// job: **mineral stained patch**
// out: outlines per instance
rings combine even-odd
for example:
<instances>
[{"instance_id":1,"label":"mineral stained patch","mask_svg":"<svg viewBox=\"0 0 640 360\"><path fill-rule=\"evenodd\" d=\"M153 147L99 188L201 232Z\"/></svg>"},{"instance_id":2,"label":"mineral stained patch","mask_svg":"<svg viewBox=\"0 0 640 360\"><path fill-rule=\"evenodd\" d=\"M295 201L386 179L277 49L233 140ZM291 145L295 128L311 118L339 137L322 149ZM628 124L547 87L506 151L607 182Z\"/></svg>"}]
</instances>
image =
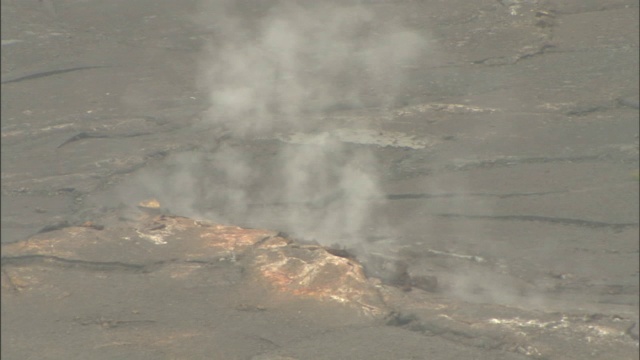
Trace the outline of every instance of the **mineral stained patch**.
<instances>
[{"instance_id":1,"label":"mineral stained patch","mask_svg":"<svg viewBox=\"0 0 640 360\"><path fill-rule=\"evenodd\" d=\"M2 253L4 263L26 262L36 260L54 262L61 264L70 263L107 267L114 264L127 265L149 271L165 264L178 262L207 263L228 260L239 262L252 279L275 291L300 297L335 302L355 307L370 315L384 315L387 310L376 287L365 275L362 265L355 260L333 255L321 246L296 244L273 231L241 228L236 226L220 225L177 216L156 215L143 218L136 226L129 228L96 230L89 227L67 227L39 234L28 240L3 246Z\"/></svg>"}]
</instances>

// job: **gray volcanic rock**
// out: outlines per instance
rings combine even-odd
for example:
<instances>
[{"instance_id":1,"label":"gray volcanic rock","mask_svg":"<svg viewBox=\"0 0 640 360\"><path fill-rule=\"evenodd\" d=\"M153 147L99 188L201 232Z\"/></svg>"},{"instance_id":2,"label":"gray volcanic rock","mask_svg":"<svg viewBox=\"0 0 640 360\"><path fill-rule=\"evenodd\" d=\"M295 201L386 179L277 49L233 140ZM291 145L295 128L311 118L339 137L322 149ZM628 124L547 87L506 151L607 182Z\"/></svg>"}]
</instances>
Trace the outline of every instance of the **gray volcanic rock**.
<instances>
[{"instance_id":1,"label":"gray volcanic rock","mask_svg":"<svg viewBox=\"0 0 640 360\"><path fill-rule=\"evenodd\" d=\"M466 348L498 349L516 357L579 359L594 352L609 353L615 358L623 358L637 350L637 324L621 316L590 316L534 312L496 305L464 303L437 293L436 278L410 278L405 263L395 266L406 281L396 279L385 285L380 280L366 277L363 266L354 258L324 247L298 243L275 231L216 224L177 216L143 214L137 221L104 228L93 223L66 227L38 234L28 240L2 245L2 302L9 311L19 313L32 304L44 303L53 308L63 308L68 303L85 303L89 306L76 308L72 323L81 326L95 326L111 333L107 339L86 339L88 347L120 347L129 343L150 347L160 351L175 351L180 348L171 339L186 337L201 338L192 344L199 347L209 336L204 329L190 323L169 327L154 319L144 307L157 309L151 313L200 311L202 319L220 303L232 304L234 311L252 317L296 309L317 321L327 321L333 324L375 324L412 332L414 336L438 337ZM182 292L187 296L177 308L162 302L163 291ZM109 302L110 315L96 315L92 309L102 300ZM258 358L287 358L282 352L267 353ZM29 311L39 321L55 321L37 312ZM562 349L574 348L574 355L564 356ZM290 349L295 358L302 358L295 346ZM208 296L195 295L202 291Z\"/></svg>"},{"instance_id":2,"label":"gray volcanic rock","mask_svg":"<svg viewBox=\"0 0 640 360\"><path fill-rule=\"evenodd\" d=\"M88 226L74 226L39 234L26 241L3 245L3 258L8 264L6 287L13 284L22 291L32 288L27 283L40 281L30 276L26 281L21 273L26 267L9 264L24 264L34 260L61 265L76 264L91 267L127 267L152 272L159 267L172 266L192 268L222 261L240 262L241 266L251 275L253 280L279 292L354 306L372 315L385 315L386 309L376 288L365 276L362 266L354 260L333 255L320 246L302 246L280 236L275 231L240 228L235 226L218 225L176 216L159 215L151 217L143 217L138 224L127 228L98 230Z\"/></svg>"}]
</instances>

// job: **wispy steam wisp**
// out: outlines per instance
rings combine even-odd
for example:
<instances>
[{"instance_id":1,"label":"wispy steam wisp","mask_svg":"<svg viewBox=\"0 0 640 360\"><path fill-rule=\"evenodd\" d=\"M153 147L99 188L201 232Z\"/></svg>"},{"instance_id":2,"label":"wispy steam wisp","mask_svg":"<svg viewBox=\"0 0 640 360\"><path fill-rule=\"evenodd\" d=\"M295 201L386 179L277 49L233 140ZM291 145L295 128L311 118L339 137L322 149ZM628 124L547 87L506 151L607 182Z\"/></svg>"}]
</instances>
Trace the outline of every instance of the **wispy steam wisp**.
<instances>
[{"instance_id":1,"label":"wispy steam wisp","mask_svg":"<svg viewBox=\"0 0 640 360\"><path fill-rule=\"evenodd\" d=\"M224 124L235 131L252 133L292 126L299 127L310 121L305 115L321 113L339 108L380 107L392 104L397 94L397 87L402 84L405 67L421 52L424 43L420 36L390 21L381 21L367 6L341 5L337 2L279 2L255 15L251 10L235 11L241 4L222 1L212 1L204 21L212 25L215 38L203 63L205 86L210 90L212 106L209 121Z\"/></svg>"},{"instance_id":2,"label":"wispy steam wisp","mask_svg":"<svg viewBox=\"0 0 640 360\"><path fill-rule=\"evenodd\" d=\"M347 125L330 121L331 114L339 110L389 107L396 101L407 67L423 53L424 41L420 36L392 21L384 21L366 4L325 1L253 1L210 0L204 3L197 21L211 34L210 45L202 56L199 83L210 96L211 107L204 116L205 128L224 129L230 139L207 154L184 154L174 159L179 174L156 174L146 178L147 185L152 179L165 179L156 196L164 198L167 206L184 215L199 216L251 226L271 226L298 236L323 242L351 245L361 237L362 228L369 219L371 205L383 198L378 181L379 167L369 145L348 144L334 134ZM282 140L294 132L306 132L308 142L293 144ZM248 147L257 141L268 142L270 155ZM172 189L172 184L189 187L191 194L183 189Z\"/></svg>"}]
</instances>

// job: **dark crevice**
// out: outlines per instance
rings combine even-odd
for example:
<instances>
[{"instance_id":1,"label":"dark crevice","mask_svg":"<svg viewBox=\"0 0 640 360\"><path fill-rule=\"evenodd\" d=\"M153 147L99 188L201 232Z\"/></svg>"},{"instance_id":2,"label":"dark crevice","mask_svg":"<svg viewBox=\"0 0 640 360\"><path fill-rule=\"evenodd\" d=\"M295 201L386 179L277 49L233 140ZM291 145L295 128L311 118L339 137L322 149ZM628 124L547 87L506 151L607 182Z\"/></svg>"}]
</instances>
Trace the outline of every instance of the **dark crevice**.
<instances>
[{"instance_id":1,"label":"dark crevice","mask_svg":"<svg viewBox=\"0 0 640 360\"><path fill-rule=\"evenodd\" d=\"M58 146L57 148L60 148L70 143L75 142L80 140L94 138L92 139L107 138L127 138L143 136L148 135L154 135L150 132L139 132L128 134L113 135L94 133L82 132L73 136Z\"/></svg>"},{"instance_id":2,"label":"dark crevice","mask_svg":"<svg viewBox=\"0 0 640 360\"><path fill-rule=\"evenodd\" d=\"M417 200L424 199L447 198L480 197L491 197L504 198L548 195L564 193L568 193L568 190L558 190L560 191L538 192L512 193L426 193L411 193L389 194L379 197L364 199L361 201L374 201L382 199L391 200ZM325 197L320 200L309 201L291 202L252 203L248 205L253 207L270 206L278 206L282 207L291 206L303 206L315 209L319 209L324 208L337 200L344 199L345 195L341 192L335 193ZM356 201L354 198L349 201Z\"/></svg>"},{"instance_id":3,"label":"dark crevice","mask_svg":"<svg viewBox=\"0 0 640 360\"><path fill-rule=\"evenodd\" d=\"M157 322L154 320L124 320L112 319L101 317L100 318L90 319L85 319L77 318L73 321L82 326L92 325L96 325L106 329L111 329L118 328L126 326L130 326L151 325Z\"/></svg>"},{"instance_id":4,"label":"dark crevice","mask_svg":"<svg viewBox=\"0 0 640 360\"><path fill-rule=\"evenodd\" d=\"M448 167L454 170L466 170L474 168L479 168L499 166L512 166L522 164L547 163L558 162L568 162L573 163L602 160L608 156L604 155L577 156L571 157L559 157L555 158L545 157L532 157L528 158L520 157L510 157L491 159L487 160L467 161L467 162L454 165Z\"/></svg>"},{"instance_id":5,"label":"dark crevice","mask_svg":"<svg viewBox=\"0 0 640 360\"><path fill-rule=\"evenodd\" d=\"M71 222L64 220L52 224L46 225L35 234L38 234L55 231L60 230L71 227L81 227L90 228L96 230L103 230L105 226L98 224L93 223L95 222L90 221L86 221L81 223L77 222Z\"/></svg>"},{"instance_id":6,"label":"dark crevice","mask_svg":"<svg viewBox=\"0 0 640 360\"><path fill-rule=\"evenodd\" d=\"M485 350L505 350L509 351L509 344L497 338L459 329L453 328L456 326L449 326L433 321L422 319L413 314L406 314L396 311L392 311L386 318L386 325L390 326L399 327L406 330L419 333L428 337L436 336L452 342L469 346L481 348Z\"/></svg>"},{"instance_id":7,"label":"dark crevice","mask_svg":"<svg viewBox=\"0 0 640 360\"><path fill-rule=\"evenodd\" d=\"M17 266L26 266L34 264L48 265L48 266L80 268L87 270L100 271L117 271L139 273L148 273L156 270L165 265L178 262L186 263L209 264L217 264L217 261L192 260L184 261L177 259L171 259L152 262L144 264L127 263L116 261L89 261L83 260L62 258L57 256L45 255L25 255L21 256L10 256L1 258L2 266L8 265Z\"/></svg>"},{"instance_id":8,"label":"dark crevice","mask_svg":"<svg viewBox=\"0 0 640 360\"><path fill-rule=\"evenodd\" d=\"M13 77L8 78L1 81L2 84L13 83L18 82L50 76L55 75L76 71L92 69L114 67L107 65L96 65L92 66L80 66L69 68L60 69L38 72L30 74Z\"/></svg>"},{"instance_id":9,"label":"dark crevice","mask_svg":"<svg viewBox=\"0 0 640 360\"><path fill-rule=\"evenodd\" d=\"M84 260L63 258L58 256L33 254L35 255L7 256L3 256L0 260L2 266L8 265L13 266L26 266L34 264L62 267L74 267L97 271L119 271L139 273L150 273L166 265L175 263L213 265L219 264L219 260L181 260L176 258L136 264L117 261L90 261Z\"/></svg>"},{"instance_id":10,"label":"dark crevice","mask_svg":"<svg viewBox=\"0 0 640 360\"><path fill-rule=\"evenodd\" d=\"M530 215L468 215L460 214L442 213L440 214L433 214L436 216L452 218L473 219L504 220L510 221L514 220L519 221L533 221L550 223L554 224L569 225L592 228L608 228L618 230L631 227L638 227L639 223L611 223L587 220L553 217Z\"/></svg>"},{"instance_id":11,"label":"dark crevice","mask_svg":"<svg viewBox=\"0 0 640 360\"><path fill-rule=\"evenodd\" d=\"M559 15L579 15L592 13L599 12L616 10L623 9L638 9L638 6L634 6L629 4L620 3L622 4L601 5L598 9L588 9L580 11L572 11L554 10Z\"/></svg>"},{"instance_id":12,"label":"dark crevice","mask_svg":"<svg viewBox=\"0 0 640 360\"><path fill-rule=\"evenodd\" d=\"M556 47L551 44L544 44L539 47L536 50L510 56L498 57L491 57L473 61L470 63L474 65L497 66L514 65L521 61L521 60L543 55L549 52L548 50Z\"/></svg>"},{"instance_id":13,"label":"dark crevice","mask_svg":"<svg viewBox=\"0 0 640 360\"><path fill-rule=\"evenodd\" d=\"M513 197L536 196L564 193L569 191L550 191L548 192L539 192L517 193L441 193L437 194L425 193L414 193L392 194L385 195L385 198L389 200L405 200L420 199L443 198L472 197L489 197L508 198Z\"/></svg>"},{"instance_id":14,"label":"dark crevice","mask_svg":"<svg viewBox=\"0 0 640 360\"><path fill-rule=\"evenodd\" d=\"M49 232L59 230L73 226L68 221L64 220L56 223L47 225L45 226L37 232L37 234Z\"/></svg>"}]
</instances>

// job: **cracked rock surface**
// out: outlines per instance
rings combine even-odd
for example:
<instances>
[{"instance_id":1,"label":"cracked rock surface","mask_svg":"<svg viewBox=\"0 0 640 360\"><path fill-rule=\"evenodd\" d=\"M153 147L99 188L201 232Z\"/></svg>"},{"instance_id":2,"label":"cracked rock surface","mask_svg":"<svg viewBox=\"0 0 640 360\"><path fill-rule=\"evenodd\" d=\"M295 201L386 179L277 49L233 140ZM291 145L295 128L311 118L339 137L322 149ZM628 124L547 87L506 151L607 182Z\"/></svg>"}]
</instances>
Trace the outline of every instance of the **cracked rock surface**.
<instances>
[{"instance_id":1,"label":"cracked rock surface","mask_svg":"<svg viewBox=\"0 0 640 360\"><path fill-rule=\"evenodd\" d=\"M638 2L629 0L344 1L344 15L359 6L377 23L369 29L376 36L395 23L425 41L427 52L419 62L403 66L401 80L386 70L375 80L359 67L331 75L345 99L353 83L361 92L358 104L340 101L318 113L310 111L258 134L235 132L232 123L211 125L213 92L225 87L207 83L208 56L215 56L221 22L210 22L214 0L156 1L1 0L1 127L2 357L52 359L475 359L634 359L638 357L639 256L638 51ZM248 31L259 26L272 1L241 0L235 12ZM370 63L387 69L388 54ZM297 155L308 156L288 165L282 160ZM304 179L310 186L297 188L293 179ZM280 171L297 167L305 171L284 175ZM363 181L363 174L375 174L375 181ZM364 216L344 216L346 208ZM306 82L299 90L315 89Z\"/></svg>"},{"instance_id":2,"label":"cracked rock surface","mask_svg":"<svg viewBox=\"0 0 640 360\"><path fill-rule=\"evenodd\" d=\"M43 320L37 308L45 306L54 311L49 315L84 343L75 350L90 356L92 349L111 348L137 358L141 353L128 347L143 347L152 353L187 354L186 346L212 352L221 339L216 329L233 328L243 321L256 321L256 326L248 333L242 329L244 339L267 343L273 348L269 355L288 354L301 359L300 345L333 334L324 340L344 344L345 338L329 340L333 335L359 338L389 336L385 341L394 337L393 332L408 331L411 338L404 340L412 351L428 351L433 339L446 343L438 348L464 357L475 350L501 358L562 358L567 347L575 358L592 356L595 351L622 359L635 351L634 322L620 315L556 313L544 313L487 304L466 304L416 287L410 292L366 275L363 267L356 259L337 256L321 246L300 244L272 231L218 225L176 216L159 215L113 229L99 229L87 226L62 228L37 235L27 240L4 245L2 249L2 275L3 305L13 308L20 304L19 313L5 313L5 326L17 326L18 322ZM293 310L299 314L288 320L293 326L316 328L297 334L292 338L281 338L259 324ZM64 355L64 347L47 342L53 339L37 332L26 336L15 334L9 338L13 347L44 347ZM161 290L189 297L189 308L174 302L173 296L149 296ZM229 312L229 323L218 323L219 316ZM330 351L318 357L341 356ZM249 342L247 354L258 349ZM191 309L196 303L203 313ZM170 318L181 318L176 324ZM369 329L377 323L378 330Z\"/></svg>"}]
</instances>

